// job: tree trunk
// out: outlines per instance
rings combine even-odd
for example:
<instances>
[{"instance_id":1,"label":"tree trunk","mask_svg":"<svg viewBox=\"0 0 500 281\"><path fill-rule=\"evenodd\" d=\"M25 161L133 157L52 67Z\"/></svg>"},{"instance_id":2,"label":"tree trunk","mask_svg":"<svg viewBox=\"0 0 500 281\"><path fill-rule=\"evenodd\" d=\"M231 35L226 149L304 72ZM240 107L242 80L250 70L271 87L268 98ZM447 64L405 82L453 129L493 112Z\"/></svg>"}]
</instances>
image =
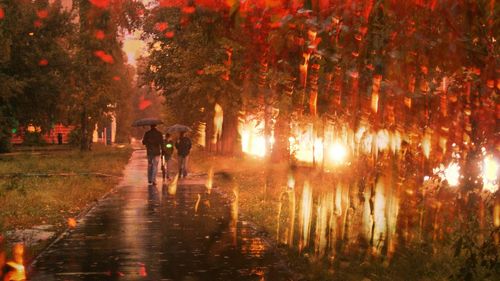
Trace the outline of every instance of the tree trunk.
<instances>
[{"instance_id":1,"label":"tree trunk","mask_svg":"<svg viewBox=\"0 0 500 281\"><path fill-rule=\"evenodd\" d=\"M213 106L211 105L206 107L206 111L205 120L206 124L205 129L205 147L206 151L210 152L214 152L216 149L216 145L212 143L212 139L214 134L214 119L213 121L214 113Z\"/></svg>"},{"instance_id":2,"label":"tree trunk","mask_svg":"<svg viewBox=\"0 0 500 281\"><path fill-rule=\"evenodd\" d=\"M238 115L228 110L224 111L224 119L221 139L219 140L221 143L221 150L222 154L227 155L233 156L237 148L238 143L239 145L238 138Z\"/></svg>"},{"instance_id":3,"label":"tree trunk","mask_svg":"<svg viewBox=\"0 0 500 281\"><path fill-rule=\"evenodd\" d=\"M87 114L86 106L84 105L82 110L80 123L81 127L80 128L81 130L80 135L81 133L80 140L80 150L83 151L88 151L89 149L89 147L87 139Z\"/></svg>"}]
</instances>

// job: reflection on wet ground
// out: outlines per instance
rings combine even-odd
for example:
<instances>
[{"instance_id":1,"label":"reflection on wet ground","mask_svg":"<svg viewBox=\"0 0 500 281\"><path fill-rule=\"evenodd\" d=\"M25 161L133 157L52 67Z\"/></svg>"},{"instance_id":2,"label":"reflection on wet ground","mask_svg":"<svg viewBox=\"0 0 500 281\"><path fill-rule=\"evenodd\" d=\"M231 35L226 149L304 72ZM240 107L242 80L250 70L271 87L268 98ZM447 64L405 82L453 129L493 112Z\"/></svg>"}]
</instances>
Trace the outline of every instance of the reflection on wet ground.
<instances>
[{"instance_id":1,"label":"reflection on wet ground","mask_svg":"<svg viewBox=\"0 0 500 281\"><path fill-rule=\"evenodd\" d=\"M231 204L215 193L207 194L205 186L181 181L174 196L168 193L168 186L148 187L144 184L146 167L144 151L136 151L126 169L123 185L105 199L82 219L72 231L49 248L33 265L31 269L30 280L219 280L288 280L284 273L278 269L279 260L270 250L269 246L247 223L234 221L231 215Z\"/></svg>"}]
</instances>

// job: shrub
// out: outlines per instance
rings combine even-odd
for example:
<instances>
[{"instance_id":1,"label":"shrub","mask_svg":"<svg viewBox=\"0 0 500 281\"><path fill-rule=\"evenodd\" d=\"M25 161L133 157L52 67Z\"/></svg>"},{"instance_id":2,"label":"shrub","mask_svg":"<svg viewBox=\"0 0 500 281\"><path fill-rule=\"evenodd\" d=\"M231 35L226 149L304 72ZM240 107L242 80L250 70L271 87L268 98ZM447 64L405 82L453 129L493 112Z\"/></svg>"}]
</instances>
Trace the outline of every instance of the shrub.
<instances>
[{"instance_id":1,"label":"shrub","mask_svg":"<svg viewBox=\"0 0 500 281\"><path fill-rule=\"evenodd\" d=\"M47 144L43 138L41 133L37 132L26 132L24 136L23 146L24 145L35 146Z\"/></svg>"},{"instance_id":2,"label":"shrub","mask_svg":"<svg viewBox=\"0 0 500 281\"><path fill-rule=\"evenodd\" d=\"M80 144L81 136L81 132L79 128L74 128L69 134L69 138L68 140L69 144L76 146Z\"/></svg>"}]
</instances>

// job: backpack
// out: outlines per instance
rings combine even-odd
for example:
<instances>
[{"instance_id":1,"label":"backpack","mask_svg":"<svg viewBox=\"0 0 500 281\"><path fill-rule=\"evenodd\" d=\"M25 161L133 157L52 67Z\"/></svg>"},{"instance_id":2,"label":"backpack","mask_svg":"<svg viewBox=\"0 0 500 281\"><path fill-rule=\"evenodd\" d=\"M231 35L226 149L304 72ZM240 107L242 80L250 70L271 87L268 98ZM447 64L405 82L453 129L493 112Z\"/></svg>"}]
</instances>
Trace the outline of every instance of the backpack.
<instances>
[{"instance_id":1,"label":"backpack","mask_svg":"<svg viewBox=\"0 0 500 281\"><path fill-rule=\"evenodd\" d=\"M179 155L183 156L187 156L189 153L192 145L190 139L186 137L182 137L178 142L176 146Z\"/></svg>"}]
</instances>

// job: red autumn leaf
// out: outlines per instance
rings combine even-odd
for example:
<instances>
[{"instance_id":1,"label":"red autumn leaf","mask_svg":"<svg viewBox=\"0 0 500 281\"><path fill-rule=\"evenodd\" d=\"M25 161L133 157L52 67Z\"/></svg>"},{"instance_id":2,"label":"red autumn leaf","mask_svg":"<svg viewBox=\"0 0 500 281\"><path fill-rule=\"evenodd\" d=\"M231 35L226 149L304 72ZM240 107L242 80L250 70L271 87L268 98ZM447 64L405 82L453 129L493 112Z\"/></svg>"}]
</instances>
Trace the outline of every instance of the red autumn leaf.
<instances>
[{"instance_id":1,"label":"red autumn leaf","mask_svg":"<svg viewBox=\"0 0 500 281\"><path fill-rule=\"evenodd\" d=\"M3 19L5 17L5 13L3 9L3 8L0 7L0 19Z\"/></svg>"},{"instance_id":2,"label":"red autumn leaf","mask_svg":"<svg viewBox=\"0 0 500 281\"><path fill-rule=\"evenodd\" d=\"M47 18L48 16L48 11L46 10L40 10L36 12L38 13L37 14L38 18L43 19Z\"/></svg>"},{"instance_id":3,"label":"red autumn leaf","mask_svg":"<svg viewBox=\"0 0 500 281\"><path fill-rule=\"evenodd\" d=\"M191 14L195 12L195 7L191 6L187 6L182 8L182 12L186 14Z\"/></svg>"},{"instance_id":4,"label":"red autumn leaf","mask_svg":"<svg viewBox=\"0 0 500 281\"><path fill-rule=\"evenodd\" d=\"M186 0L180 0L182 1L176 0L161 0L159 1L160 7L182 7L186 5L187 5Z\"/></svg>"},{"instance_id":5,"label":"red autumn leaf","mask_svg":"<svg viewBox=\"0 0 500 281\"><path fill-rule=\"evenodd\" d=\"M114 76L113 79L115 81L119 81L122 79L118 76Z\"/></svg>"},{"instance_id":6,"label":"red autumn leaf","mask_svg":"<svg viewBox=\"0 0 500 281\"><path fill-rule=\"evenodd\" d=\"M174 33L173 31L169 31L165 33L165 37L168 38L173 38L175 34Z\"/></svg>"},{"instance_id":7,"label":"red autumn leaf","mask_svg":"<svg viewBox=\"0 0 500 281\"><path fill-rule=\"evenodd\" d=\"M48 64L48 60L46 59L41 59L38 63L39 66L47 66Z\"/></svg>"},{"instance_id":8,"label":"red autumn leaf","mask_svg":"<svg viewBox=\"0 0 500 281\"><path fill-rule=\"evenodd\" d=\"M105 54L102 58L101 56L101 60L105 62L110 64L114 63L114 60L112 56L107 54Z\"/></svg>"},{"instance_id":9,"label":"red autumn leaf","mask_svg":"<svg viewBox=\"0 0 500 281\"><path fill-rule=\"evenodd\" d=\"M110 2L110 0L89 0L90 3L99 8L107 8L109 6Z\"/></svg>"},{"instance_id":10,"label":"red autumn leaf","mask_svg":"<svg viewBox=\"0 0 500 281\"><path fill-rule=\"evenodd\" d=\"M145 277L147 276L147 272L144 264L142 264L140 265L139 274L140 276Z\"/></svg>"},{"instance_id":11,"label":"red autumn leaf","mask_svg":"<svg viewBox=\"0 0 500 281\"><path fill-rule=\"evenodd\" d=\"M138 9L136 13L137 13L138 16L143 16L144 14L144 10L142 9Z\"/></svg>"},{"instance_id":12,"label":"red autumn leaf","mask_svg":"<svg viewBox=\"0 0 500 281\"><path fill-rule=\"evenodd\" d=\"M95 35L95 37L99 40L103 40L105 37L105 33L101 30L96 30Z\"/></svg>"},{"instance_id":13,"label":"red autumn leaf","mask_svg":"<svg viewBox=\"0 0 500 281\"><path fill-rule=\"evenodd\" d=\"M199 75L203 75L204 74L204 70L202 69L200 69L195 72Z\"/></svg>"},{"instance_id":14,"label":"red autumn leaf","mask_svg":"<svg viewBox=\"0 0 500 281\"><path fill-rule=\"evenodd\" d=\"M154 29L155 27L155 30L162 32L168 28L168 23L166 22L158 22L157 24L156 22Z\"/></svg>"},{"instance_id":15,"label":"red autumn leaf","mask_svg":"<svg viewBox=\"0 0 500 281\"><path fill-rule=\"evenodd\" d=\"M145 110L147 107L151 106L152 102L151 101L144 98L144 95L140 97L139 105L139 109L141 110Z\"/></svg>"},{"instance_id":16,"label":"red autumn leaf","mask_svg":"<svg viewBox=\"0 0 500 281\"><path fill-rule=\"evenodd\" d=\"M270 24L270 26L271 29L276 29L281 27L281 25L282 25L280 21L277 21Z\"/></svg>"},{"instance_id":17,"label":"red autumn leaf","mask_svg":"<svg viewBox=\"0 0 500 281\"><path fill-rule=\"evenodd\" d=\"M35 20L34 23L34 27L39 28L42 26L42 22L39 20Z\"/></svg>"},{"instance_id":18,"label":"red autumn leaf","mask_svg":"<svg viewBox=\"0 0 500 281\"><path fill-rule=\"evenodd\" d=\"M94 55L98 57L101 57L105 55L105 52L101 50L98 50L94 52Z\"/></svg>"},{"instance_id":19,"label":"red autumn leaf","mask_svg":"<svg viewBox=\"0 0 500 281\"><path fill-rule=\"evenodd\" d=\"M110 64L114 63L114 60L112 56L108 54L101 50L99 50L94 52L94 55L98 57L103 61Z\"/></svg>"}]
</instances>

